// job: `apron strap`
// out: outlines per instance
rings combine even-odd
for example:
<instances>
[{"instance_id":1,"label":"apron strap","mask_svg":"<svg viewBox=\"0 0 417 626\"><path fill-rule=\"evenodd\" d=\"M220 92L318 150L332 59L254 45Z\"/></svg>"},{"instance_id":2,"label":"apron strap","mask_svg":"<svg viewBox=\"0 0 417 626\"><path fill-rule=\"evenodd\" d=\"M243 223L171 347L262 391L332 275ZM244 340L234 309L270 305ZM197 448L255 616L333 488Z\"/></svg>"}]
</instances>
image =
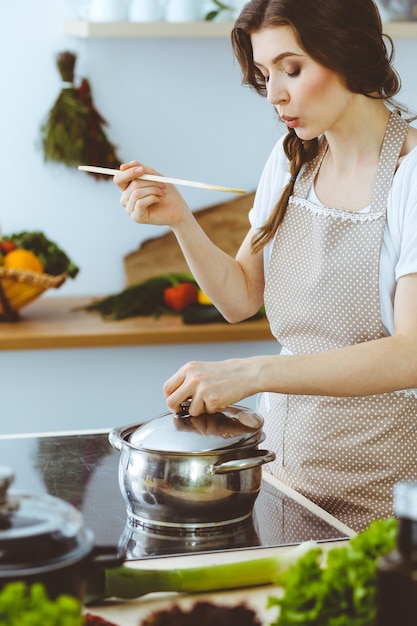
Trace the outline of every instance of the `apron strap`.
<instances>
[{"instance_id":1,"label":"apron strap","mask_svg":"<svg viewBox=\"0 0 417 626\"><path fill-rule=\"evenodd\" d=\"M387 126L381 150L376 176L371 203L371 212L375 212L386 211L389 193L397 166L399 157L409 128L408 124L400 115L397 111L392 111Z\"/></svg>"}]
</instances>

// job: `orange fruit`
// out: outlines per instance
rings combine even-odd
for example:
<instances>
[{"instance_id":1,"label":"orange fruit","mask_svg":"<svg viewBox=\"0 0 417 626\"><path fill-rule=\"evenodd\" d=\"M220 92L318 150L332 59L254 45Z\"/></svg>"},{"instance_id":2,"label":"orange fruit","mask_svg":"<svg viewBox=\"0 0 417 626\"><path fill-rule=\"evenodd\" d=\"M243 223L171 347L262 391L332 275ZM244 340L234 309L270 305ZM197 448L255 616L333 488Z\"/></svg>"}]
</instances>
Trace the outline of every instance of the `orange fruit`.
<instances>
[{"instance_id":1,"label":"orange fruit","mask_svg":"<svg viewBox=\"0 0 417 626\"><path fill-rule=\"evenodd\" d=\"M31 251L24 249L15 249L6 254L3 258L3 267L24 270L28 270L40 273L44 271L42 264L38 257Z\"/></svg>"}]
</instances>

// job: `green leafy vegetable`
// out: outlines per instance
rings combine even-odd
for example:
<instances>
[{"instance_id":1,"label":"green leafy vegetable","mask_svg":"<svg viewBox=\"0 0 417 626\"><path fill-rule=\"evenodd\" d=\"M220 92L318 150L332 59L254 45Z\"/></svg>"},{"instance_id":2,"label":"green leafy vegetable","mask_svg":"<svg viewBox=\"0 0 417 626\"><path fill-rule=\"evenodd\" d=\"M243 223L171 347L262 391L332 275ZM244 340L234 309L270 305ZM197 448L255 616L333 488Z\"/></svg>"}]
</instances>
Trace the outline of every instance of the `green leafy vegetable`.
<instances>
[{"instance_id":1,"label":"green leafy vegetable","mask_svg":"<svg viewBox=\"0 0 417 626\"><path fill-rule=\"evenodd\" d=\"M72 597L63 595L54 600L49 599L42 584L36 583L29 587L24 582L13 582L7 584L0 592L0 626L82 626L84 622L79 601Z\"/></svg>"},{"instance_id":2,"label":"green leafy vegetable","mask_svg":"<svg viewBox=\"0 0 417 626\"><path fill-rule=\"evenodd\" d=\"M269 584L276 580L307 551L311 549L315 542L311 541L303 543L276 556L248 560L241 562L209 565L200 567L169 569L152 569L123 566L94 573L87 581L87 602L93 602L108 597L114 597L126 599L136 598L154 592L197 592L245 587Z\"/></svg>"},{"instance_id":3,"label":"green leafy vegetable","mask_svg":"<svg viewBox=\"0 0 417 626\"><path fill-rule=\"evenodd\" d=\"M319 547L314 548L303 556L281 577L279 583L284 587L284 594L281 598L270 597L268 603L269 607L278 605L281 609L278 618L271 626L291 626L296 624L306 626L373 626L376 610L376 582L377 562L380 557L394 549L398 527L395 518L373 521L369 527L350 540L346 545L332 548L325 555Z\"/></svg>"},{"instance_id":4,"label":"green leafy vegetable","mask_svg":"<svg viewBox=\"0 0 417 626\"><path fill-rule=\"evenodd\" d=\"M163 314L171 314L180 313L184 324L202 324L227 322L214 305L199 304L198 302L192 302L180 310L176 311L167 304L165 291L173 287L177 287L184 283L191 283L197 290L198 286L192 275L188 273L173 273L162 276L154 277L143 282L132 285L117 293L95 301L83 308L88 311L96 311L105 319L114 321L137 316L151 316L158 318ZM265 316L263 306L256 315L249 319L254 320Z\"/></svg>"},{"instance_id":5,"label":"green leafy vegetable","mask_svg":"<svg viewBox=\"0 0 417 626\"><path fill-rule=\"evenodd\" d=\"M173 273L164 276L151 278L141 283L135 284L128 287L120 292L96 301L86 307L86 310L99 312L103 318L111 320L119 320L136 316L151 316L158 317L163 313L173 313L166 305L164 299L164 292L166 288L184 281L195 283L194 278L189 274L177 273Z\"/></svg>"},{"instance_id":6,"label":"green leafy vegetable","mask_svg":"<svg viewBox=\"0 0 417 626\"><path fill-rule=\"evenodd\" d=\"M75 278L79 271L79 269L61 248L55 242L48 239L42 232L38 231L28 232L27 230L7 236L7 239L16 243L17 247L26 249L31 251L39 258L42 263L45 273L52 275L67 274L70 278Z\"/></svg>"}]
</instances>

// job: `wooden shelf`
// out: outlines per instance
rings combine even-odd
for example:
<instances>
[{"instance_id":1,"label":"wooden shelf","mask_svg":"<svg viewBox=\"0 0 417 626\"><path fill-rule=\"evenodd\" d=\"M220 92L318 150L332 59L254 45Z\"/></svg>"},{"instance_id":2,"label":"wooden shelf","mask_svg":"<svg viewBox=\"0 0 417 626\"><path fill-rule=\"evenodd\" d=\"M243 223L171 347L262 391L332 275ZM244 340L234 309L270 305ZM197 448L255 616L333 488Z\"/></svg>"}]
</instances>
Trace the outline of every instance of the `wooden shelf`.
<instances>
[{"instance_id":1,"label":"wooden shelf","mask_svg":"<svg viewBox=\"0 0 417 626\"><path fill-rule=\"evenodd\" d=\"M76 20L69 20L64 23L64 32L68 35L83 38L227 38L230 34L232 26L232 22L217 22L201 21L182 23L155 22L151 23L117 22L92 22Z\"/></svg>"},{"instance_id":2,"label":"wooden shelf","mask_svg":"<svg viewBox=\"0 0 417 626\"><path fill-rule=\"evenodd\" d=\"M234 22L218 21L220 22L201 21L182 23L155 22L151 23L117 22L91 22L80 20L66 20L64 24L64 34L81 38L225 38L229 37ZM395 39L417 39L417 21L393 22L385 23L384 31Z\"/></svg>"},{"instance_id":3,"label":"wooden shelf","mask_svg":"<svg viewBox=\"0 0 417 626\"><path fill-rule=\"evenodd\" d=\"M417 21L397 21L399 22L392 21L394 22L389 22L384 25L384 32L389 35L394 39L417 39Z\"/></svg>"},{"instance_id":4,"label":"wooden shelf","mask_svg":"<svg viewBox=\"0 0 417 626\"><path fill-rule=\"evenodd\" d=\"M184 325L179 316L166 316L156 319L149 317L136 317L118 321L104 321L98 313L84 311L83 307L92 302L93 298L83 297L44 297L21 310L19 322L0 322L0 351L9 350L21 350L67 348L81 348L144 345L164 345L220 342L273 340L266 318L236 324L216 323L201 325Z\"/></svg>"}]
</instances>

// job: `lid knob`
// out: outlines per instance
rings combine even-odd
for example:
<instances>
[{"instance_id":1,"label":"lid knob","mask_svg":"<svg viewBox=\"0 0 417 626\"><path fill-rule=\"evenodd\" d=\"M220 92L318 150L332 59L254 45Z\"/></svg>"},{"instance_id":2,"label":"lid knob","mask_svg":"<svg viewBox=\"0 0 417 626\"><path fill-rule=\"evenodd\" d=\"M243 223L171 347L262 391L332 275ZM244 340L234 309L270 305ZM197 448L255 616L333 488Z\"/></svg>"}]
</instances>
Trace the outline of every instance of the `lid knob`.
<instances>
[{"instance_id":1,"label":"lid knob","mask_svg":"<svg viewBox=\"0 0 417 626\"><path fill-rule=\"evenodd\" d=\"M18 498L9 495L8 490L13 481L15 477L13 472L11 468L7 466L0 466L0 517L7 517L11 513L15 511L19 508L19 502Z\"/></svg>"},{"instance_id":2,"label":"lid knob","mask_svg":"<svg viewBox=\"0 0 417 626\"><path fill-rule=\"evenodd\" d=\"M189 410L189 408L191 404L192 399L190 398L180 403L180 410L178 414L176 415L179 417L190 417Z\"/></svg>"}]
</instances>

